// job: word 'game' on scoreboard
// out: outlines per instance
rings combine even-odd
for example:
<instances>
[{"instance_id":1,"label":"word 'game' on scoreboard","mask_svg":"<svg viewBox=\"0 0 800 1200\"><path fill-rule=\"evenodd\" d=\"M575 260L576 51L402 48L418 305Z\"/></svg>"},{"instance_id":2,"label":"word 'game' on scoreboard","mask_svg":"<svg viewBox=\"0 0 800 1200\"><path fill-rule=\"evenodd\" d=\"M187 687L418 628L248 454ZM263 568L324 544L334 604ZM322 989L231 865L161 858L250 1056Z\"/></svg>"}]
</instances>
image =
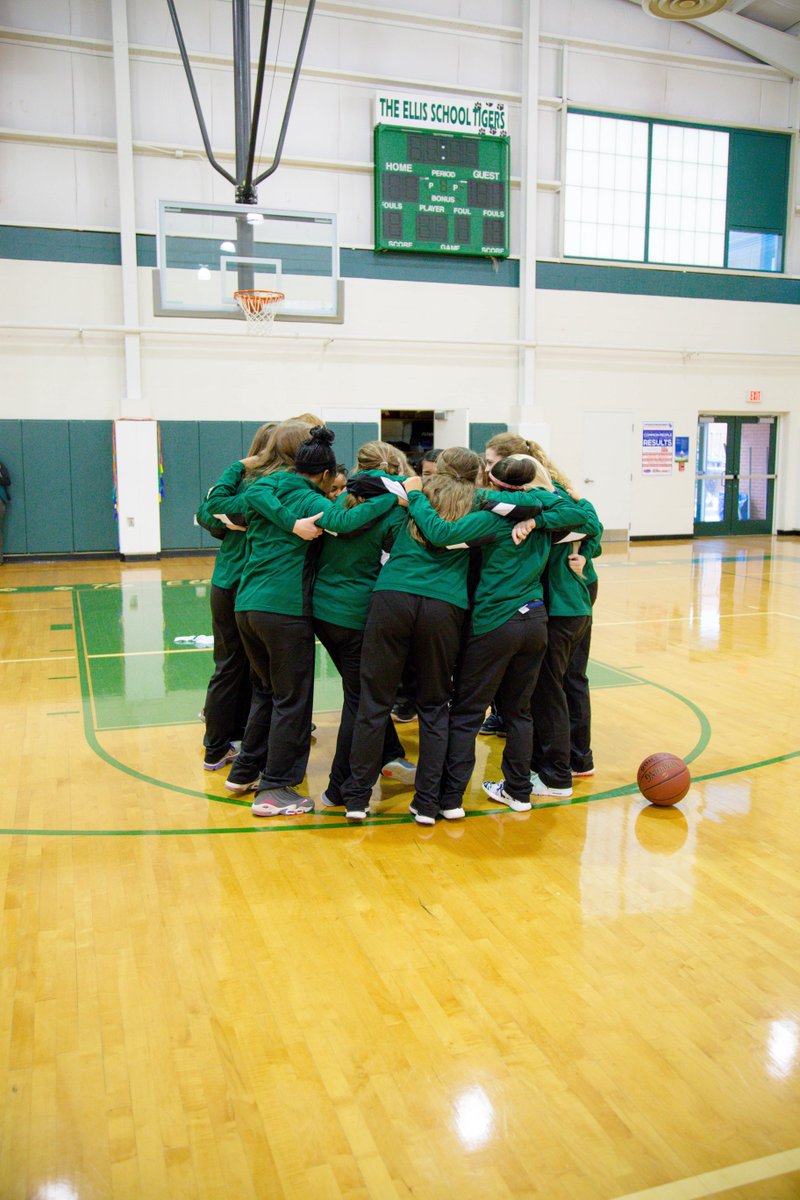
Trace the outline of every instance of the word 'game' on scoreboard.
<instances>
[{"instance_id":1,"label":"word 'game' on scoreboard","mask_svg":"<svg viewBox=\"0 0 800 1200\"><path fill-rule=\"evenodd\" d=\"M502 257L509 255L508 216L509 186L509 139L505 136L485 136L379 124L374 131L375 161L375 249Z\"/></svg>"}]
</instances>

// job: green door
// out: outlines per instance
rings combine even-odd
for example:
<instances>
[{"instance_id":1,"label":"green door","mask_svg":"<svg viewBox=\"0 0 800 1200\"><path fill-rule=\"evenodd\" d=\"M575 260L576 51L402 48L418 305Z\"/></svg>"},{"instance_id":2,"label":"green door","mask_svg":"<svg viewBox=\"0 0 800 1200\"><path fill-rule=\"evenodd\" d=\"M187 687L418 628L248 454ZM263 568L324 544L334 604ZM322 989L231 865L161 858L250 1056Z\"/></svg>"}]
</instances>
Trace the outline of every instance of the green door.
<instances>
[{"instance_id":1,"label":"green door","mask_svg":"<svg viewBox=\"0 0 800 1200\"><path fill-rule=\"evenodd\" d=\"M701 416L698 429L695 490L694 536L772 533L775 475L777 417Z\"/></svg>"}]
</instances>

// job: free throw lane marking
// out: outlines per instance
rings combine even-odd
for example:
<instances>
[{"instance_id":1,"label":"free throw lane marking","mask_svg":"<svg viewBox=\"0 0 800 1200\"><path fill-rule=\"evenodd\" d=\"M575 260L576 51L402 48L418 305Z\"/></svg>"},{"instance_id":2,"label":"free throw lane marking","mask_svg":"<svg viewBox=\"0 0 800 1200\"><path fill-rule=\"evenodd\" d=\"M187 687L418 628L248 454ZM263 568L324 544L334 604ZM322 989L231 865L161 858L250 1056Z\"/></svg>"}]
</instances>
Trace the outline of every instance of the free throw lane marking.
<instances>
[{"instance_id":1,"label":"free throw lane marking","mask_svg":"<svg viewBox=\"0 0 800 1200\"><path fill-rule=\"evenodd\" d=\"M800 1169L800 1148L797 1148L756 1159L670 1183L616 1197L615 1200L698 1200L711 1197L739 1186L785 1175Z\"/></svg>"}]
</instances>

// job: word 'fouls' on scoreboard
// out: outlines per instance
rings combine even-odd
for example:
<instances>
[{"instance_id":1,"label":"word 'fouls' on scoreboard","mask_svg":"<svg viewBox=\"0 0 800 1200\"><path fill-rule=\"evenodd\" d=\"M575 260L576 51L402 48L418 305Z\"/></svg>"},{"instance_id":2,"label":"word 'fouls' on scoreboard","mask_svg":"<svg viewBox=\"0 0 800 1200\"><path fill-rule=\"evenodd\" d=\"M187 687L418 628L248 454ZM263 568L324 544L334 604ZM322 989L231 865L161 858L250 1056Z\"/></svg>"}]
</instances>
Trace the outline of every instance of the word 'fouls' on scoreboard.
<instances>
[{"instance_id":1,"label":"word 'fouls' on scoreboard","mask_svg":"<svg viewBox=\"0 0 800 1200\"><path fill-rule=\"evenodd\" d=\"M375 249L503 257L509 255L508 214L509 186L509 138L502 136L482 136L380 125L375 128Z\"/></svg>"}]
</instances>

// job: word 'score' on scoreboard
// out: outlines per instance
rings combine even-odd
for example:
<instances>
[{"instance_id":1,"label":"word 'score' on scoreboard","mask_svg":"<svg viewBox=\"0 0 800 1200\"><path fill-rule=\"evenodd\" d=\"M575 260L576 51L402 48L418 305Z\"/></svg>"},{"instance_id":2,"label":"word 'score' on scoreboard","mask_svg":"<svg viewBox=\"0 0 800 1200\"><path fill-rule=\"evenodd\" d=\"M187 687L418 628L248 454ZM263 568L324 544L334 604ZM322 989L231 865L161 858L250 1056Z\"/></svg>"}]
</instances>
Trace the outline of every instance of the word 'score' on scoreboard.
<instances>
[{"instance_id":1,"label":"word 'score' on scoreboard","mask_svg":"<svg viewBox=\"0 0 800 1200\"><path fill-rule=\"evenodd\" d=\"M375 249L503 257L509 255L509 138L502 136L478 136L378 124L374 131L375 159Z\"/></svg>"}]
</instances>

